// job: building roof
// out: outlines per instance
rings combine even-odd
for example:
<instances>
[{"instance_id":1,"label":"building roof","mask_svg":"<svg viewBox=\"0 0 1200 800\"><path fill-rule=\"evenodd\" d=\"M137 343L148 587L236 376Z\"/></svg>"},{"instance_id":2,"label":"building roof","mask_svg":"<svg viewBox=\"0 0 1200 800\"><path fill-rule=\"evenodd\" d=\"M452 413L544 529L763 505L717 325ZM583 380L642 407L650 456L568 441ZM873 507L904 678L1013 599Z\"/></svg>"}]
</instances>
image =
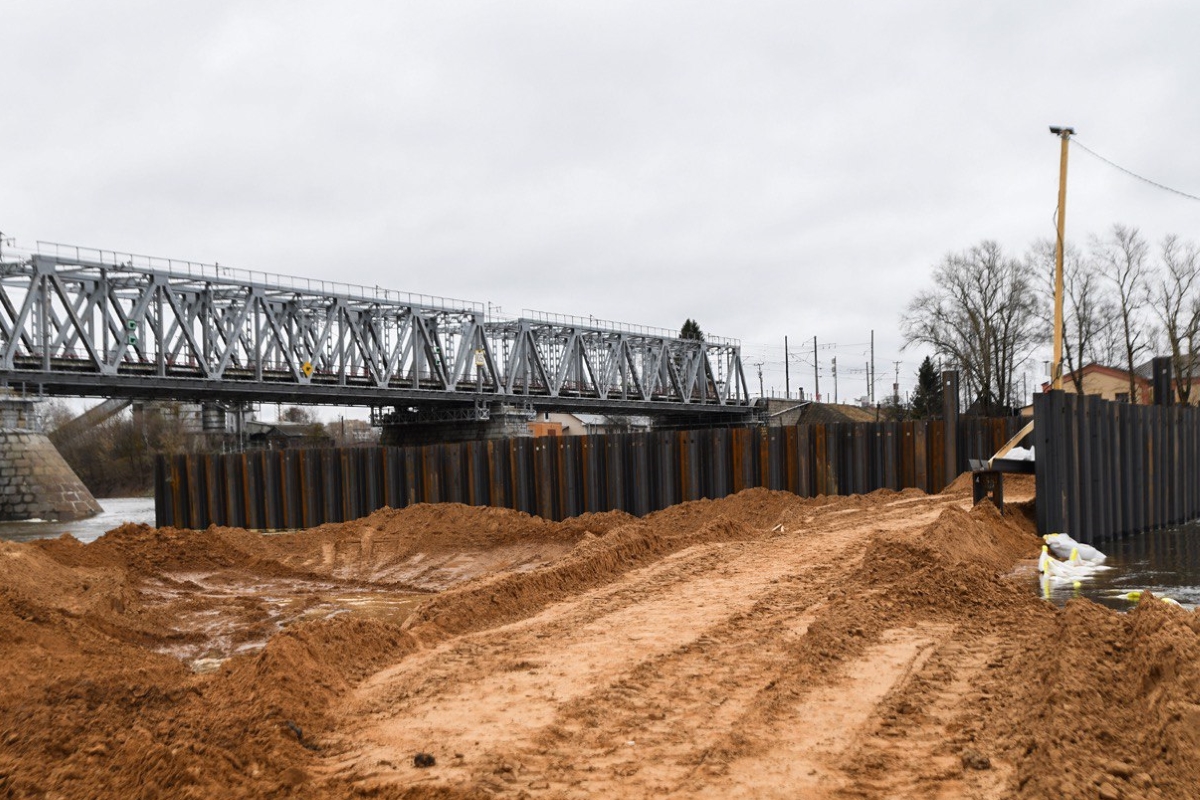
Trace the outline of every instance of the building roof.
<instances>
[{"instance_id":1,"label":"building roof","mask_svg":"<svg viewBox=\"0 0 1200 800\"><path fill-rule=\"evenodd\" d=\"M1125 368L1103 365L1092 362L1076 371L1081 374L1102 374L1127 380L1128 372ZM1153 358L1134 367L1134 373L1135 379L1147 383L1153 379ZM1191 368L1191 377L1193 381L1200 380L1200 361ZM1072 378L1077 372L1067 372L1063 374L1064 381ZM1049 387L1049 381L1043 383L1043 387ZM1172 376L1176 378L1180 376L1176 375Z\"/></svg>"},{"instance_id":2,"label":"building roof","mask_svg":"<svg viewBox=\"0 0 1200 800\"><path fill-rule=\"evenodd\" d=\"M1084 376L1091 374L1099 374L1127 381L1129 372L1122 368L1103 365L1092 362L1075 371L1063 373L1063 381L1067 382L1073 379L1077 373ZM1148 384L1149 378L1141 376L1138 371L1140 367L1134 370L1135 380L1143 384ZM1042 386L1042 391L1050 391L1051 381L1043 381Z\"/></svg>"}]
</instances>

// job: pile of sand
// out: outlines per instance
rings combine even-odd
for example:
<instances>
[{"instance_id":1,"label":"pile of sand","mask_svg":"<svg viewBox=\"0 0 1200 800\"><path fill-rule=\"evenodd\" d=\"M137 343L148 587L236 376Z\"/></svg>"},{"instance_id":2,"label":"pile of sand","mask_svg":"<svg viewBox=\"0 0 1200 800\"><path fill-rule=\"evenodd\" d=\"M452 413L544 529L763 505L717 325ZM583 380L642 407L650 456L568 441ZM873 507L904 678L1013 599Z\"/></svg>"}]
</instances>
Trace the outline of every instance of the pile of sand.
<instances>
[{"instance_id":1,"label":"pile of sand","mask_svg":"<svg viewBox=\"0 0 1200 800\"><path fill-rule=\"evenodd\" d=\"M1036 598L1032 579L1013 570L1038 552L1026 506L1003 517L987 504L968 511L954 486L940 498L912 491L808 500L755 488L724 500L689 502L640 519L618 512L553 523L513 511L445 505L382 510L361 520L272 537L221 527L197 532L126 525L85 546L69 538L0 548L0 797L344 797L356 792L383 797L595 794L724 793L740 785L760 792L879 798L913 796L1174 798L1200 796L1200 617L1150 600L1126 616L1081 600L1059 610ZM479 701L533 704L538 725L506 742L476 742L482 755L438 751L439 768L417 771L407 749L386 758L357 707L406 731L435 723L444 697L470 692L475 681L488 688ZM813 770L797 777L781 766L801 757L774 754L831 704L829 719L865 719L814 746ZM629 726L651 727L663 742L653 762L631 770L623 739ZM234 655L202 674L180 652L199 653L218 629ZM836 687L870 686L876 671L911 650L891 689L875 699ZM639 602L677 610L660 618L638 613ZM558 686L545 697L529 693L547 681ZM644 730L639 748L660 747ZM703 733L701 750L684 744Z\"/></svg>"}]
</instances>

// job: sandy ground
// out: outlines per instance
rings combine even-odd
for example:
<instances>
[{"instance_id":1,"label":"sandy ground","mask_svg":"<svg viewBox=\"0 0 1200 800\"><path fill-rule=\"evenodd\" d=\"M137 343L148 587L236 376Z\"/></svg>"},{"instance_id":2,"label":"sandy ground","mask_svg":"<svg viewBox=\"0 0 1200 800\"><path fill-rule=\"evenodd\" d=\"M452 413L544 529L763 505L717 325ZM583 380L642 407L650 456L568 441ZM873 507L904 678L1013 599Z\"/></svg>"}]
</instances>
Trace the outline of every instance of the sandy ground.
<instances>
[{"instance_id":1,"label":"sandy ground","mask_svg":"<svg viewBox=\"0 0 1200 800\"><path fill-rule=\"evenodd\" d=\"M674 507L639 520L618 512L553 523L510 511L449 505L380 511L366 519L275 537L224 528L192 533L127 525L86 546L68 539L0 548L0 797L390 797L1187 798L1200 796L1200 624L1192 614L1148 598L1126 615L1080 600L1060 610L1036 597L1031 481L1018 477L1005 486L1009 513L971 507L963 478L942 495L881 492L865 497L804 499L762 490Z\"/></svg>"}]
</instances>

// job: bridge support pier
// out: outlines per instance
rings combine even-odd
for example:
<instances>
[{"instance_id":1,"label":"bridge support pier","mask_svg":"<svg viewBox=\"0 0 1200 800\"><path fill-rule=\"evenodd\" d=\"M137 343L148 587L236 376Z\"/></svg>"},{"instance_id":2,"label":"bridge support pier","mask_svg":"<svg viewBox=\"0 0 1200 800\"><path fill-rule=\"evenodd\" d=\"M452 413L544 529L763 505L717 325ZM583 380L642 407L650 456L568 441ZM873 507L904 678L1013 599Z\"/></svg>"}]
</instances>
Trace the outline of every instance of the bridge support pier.
<instances>
[{"instance_id":1,"label":"bridge support pier","mask_svg":"<svg viewBox=\"0 0 1200 800\"><path fill-rule=\"evenodd\" d=\"M34 519L69 521L88 518L102 511L101 507L44 433L40 430L34 410L34 399L8 394L0 395L0 520L11 521Z\"/></svg>"},{"instance_id":2,"label":"bridge support pier","mask_svg":"<svg viewBox=\"0 0 1200 800\"><path fill-rule=\"evenodd\" d=\"M382 425L381 442L384 446L417 446L442 443L526 437L532 435L527 423L534 417L531 410L507 403L494 403L484 409L477 407L460 409L457 414L431 411L427 409L403 409L384 420Z\"/></svg>"}]
</instances>

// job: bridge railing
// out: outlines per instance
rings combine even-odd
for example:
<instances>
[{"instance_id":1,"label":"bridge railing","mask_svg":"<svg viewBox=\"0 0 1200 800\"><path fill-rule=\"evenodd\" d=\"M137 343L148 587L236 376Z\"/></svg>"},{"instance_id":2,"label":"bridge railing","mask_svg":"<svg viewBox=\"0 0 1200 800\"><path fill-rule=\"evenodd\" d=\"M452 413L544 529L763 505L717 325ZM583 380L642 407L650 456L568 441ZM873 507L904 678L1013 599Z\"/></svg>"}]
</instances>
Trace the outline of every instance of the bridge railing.
<instances>
[{"instance_id":1,"label":"bridge railing","mask_svg":"<svg viewBox=\"0 0 1200 800\"><path fill-rule=\"evenodd\" d=\"M586 317L527 309L523 309L523 316L535 321L576 328L601 331L611 331L664 339L680 339L679 332L663 328L625 323L592 317ZM740 340L722 337L710 336L706 334L703 341L710 346L740 346Z\"/></svg>"},{"instance_id":2,"label":"bridge railing","mask_svg":"<svg viewBox=\"0 0 1200 800\"><path fill-rule=\"evenodd\" d=\"M484 304L476 302L439 296L312 278L300 277L192 261L127 253L48 242L37 241L38 254L85 264L90 263L123 268L144 273L165 273L176 277L224 283L236 283L265 288L355 299L469 312L480 315L484 314Z\"/></svg>"}]
</instances>

